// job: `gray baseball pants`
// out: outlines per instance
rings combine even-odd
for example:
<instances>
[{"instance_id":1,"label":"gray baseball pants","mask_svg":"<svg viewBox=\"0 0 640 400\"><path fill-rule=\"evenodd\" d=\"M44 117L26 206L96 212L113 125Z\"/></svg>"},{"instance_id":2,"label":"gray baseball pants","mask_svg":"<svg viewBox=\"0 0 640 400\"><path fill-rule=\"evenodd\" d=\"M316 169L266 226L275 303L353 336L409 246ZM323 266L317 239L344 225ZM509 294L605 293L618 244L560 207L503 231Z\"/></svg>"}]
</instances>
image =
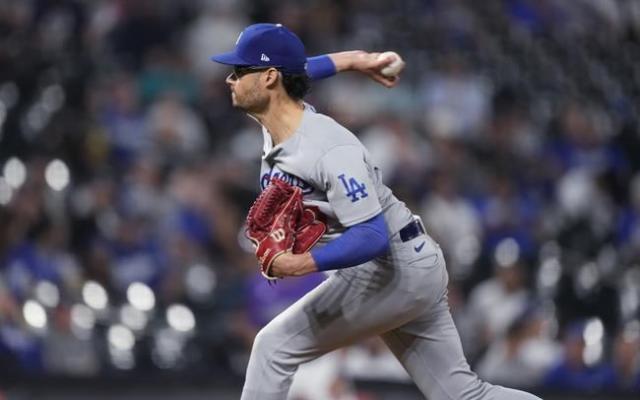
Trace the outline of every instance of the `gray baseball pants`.
<instances>
[{"instance_id":1,"label":"gray baseball pants","mask_svg":"<svg viewBox=\"0 0 640 400\"><path fill-rule=\"evenodd\" d=\"M259 332L254 342L241 400L285 400L294 374L300 364L313 360L326 353L374 335L379 335L406 369L421 392L430 400L541 400L535 396L524 392L493 385L482 381L471 370L463 354L461 343L449 310L447 295L448 276L443 255L438 245L426 234L403 243L397 234L390 239L391 250L387 259L366 263L356 267L339 270L320 285L279 315Z\"/></svg>"}]
</instances>

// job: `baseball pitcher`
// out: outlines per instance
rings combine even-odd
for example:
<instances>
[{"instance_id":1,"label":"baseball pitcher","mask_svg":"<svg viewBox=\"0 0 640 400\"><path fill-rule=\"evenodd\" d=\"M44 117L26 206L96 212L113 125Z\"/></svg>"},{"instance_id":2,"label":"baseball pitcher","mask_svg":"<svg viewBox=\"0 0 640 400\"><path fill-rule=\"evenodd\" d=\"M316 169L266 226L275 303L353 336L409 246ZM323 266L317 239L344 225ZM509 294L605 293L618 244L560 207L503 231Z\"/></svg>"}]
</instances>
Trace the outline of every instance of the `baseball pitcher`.
<instances>
[{"instance_id":1,"label":"baseball pitcher","mask_svg":"<svg viewBox=\"0 0 640 400\"><path fill-rule=\"evenodd\" d=\"M397 78L380 73L393 60L365 57L366 53L337 53L307 60L304 46L297 36L280 24L255 24L243 30L233 51L212 57L213 61L232 66L234 70L226 79L234 106L246 112L262 125L264 139L260 183L264 192L254 204L247 220L247 236L253 241L262 272L269 280L323 271L336 270L327 280L279 315L259 332L253 345L241 399L278 400L286 399L291 380L299 365L340 347L351 344L371 335L379 335L406 369L422 393L430 400L493 399L500 400L539 399L533 395L483 382L473 373L464 357L459 337L450 314L447 299L447 273L441 248L427 234L420 220L382 183L381 174L364 147L350 131L329 117L316 112L303 98L309 87L309 78L318 79L349 69L365 71L373 78L386 86L393 86Z\"/></svg>"}]
</instances>

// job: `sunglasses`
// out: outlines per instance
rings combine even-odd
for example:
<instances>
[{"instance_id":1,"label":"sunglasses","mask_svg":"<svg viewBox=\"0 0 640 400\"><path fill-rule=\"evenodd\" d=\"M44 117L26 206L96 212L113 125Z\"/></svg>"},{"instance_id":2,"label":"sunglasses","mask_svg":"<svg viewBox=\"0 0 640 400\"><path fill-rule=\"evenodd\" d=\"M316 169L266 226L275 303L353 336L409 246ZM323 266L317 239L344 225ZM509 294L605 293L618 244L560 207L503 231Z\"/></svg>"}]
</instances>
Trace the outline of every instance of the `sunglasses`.
<instances>
[{"instance_id":1,"label":"sunglasses","mask_svg":"<svg viewBox=\"0 0 640 400\"><path fill-rule=\"evenodd\" d=\"M233 80L238 80L244 76L252 73L265 71L272 68L279 69L275 66L264 67L252 66L234 66L233 70L229 76Z\"/></svg>"}]
</instances>

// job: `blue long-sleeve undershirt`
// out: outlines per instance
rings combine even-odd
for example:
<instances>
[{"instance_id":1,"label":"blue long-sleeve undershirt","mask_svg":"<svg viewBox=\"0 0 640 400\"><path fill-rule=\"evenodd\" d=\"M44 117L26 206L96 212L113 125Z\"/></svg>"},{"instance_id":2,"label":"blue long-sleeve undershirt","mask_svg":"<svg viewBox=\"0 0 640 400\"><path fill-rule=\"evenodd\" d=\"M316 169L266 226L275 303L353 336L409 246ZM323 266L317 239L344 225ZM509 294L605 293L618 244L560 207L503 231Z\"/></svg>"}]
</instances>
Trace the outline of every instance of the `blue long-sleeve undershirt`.
<instances>
[{"instance_id":1,"label":"blue long-sleeve undershirt","mask_svg":"<svg viewBox=\"0 0 640 400\"><path fill-rule=\"evenodd\" d=\"M319 270L323 271L351 267L361 264L386 253L389 247L389 239L386 225L382 212L376 216L366 221L348 228L341 236L327 244L326 246L312 250L311 254Z\"/></svg>"}]
</instances>

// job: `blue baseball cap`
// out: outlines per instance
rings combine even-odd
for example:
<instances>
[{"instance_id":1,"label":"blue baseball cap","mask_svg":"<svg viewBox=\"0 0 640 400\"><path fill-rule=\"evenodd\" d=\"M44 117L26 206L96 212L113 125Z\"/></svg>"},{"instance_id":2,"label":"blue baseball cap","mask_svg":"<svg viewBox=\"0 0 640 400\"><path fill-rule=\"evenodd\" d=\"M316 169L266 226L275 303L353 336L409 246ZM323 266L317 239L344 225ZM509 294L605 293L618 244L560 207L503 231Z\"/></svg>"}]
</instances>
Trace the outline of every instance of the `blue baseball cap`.
<instances>
[{"instance_id":1,"label":"blue baseball cap","mask_svg":"<svg viewBox=\"0 0 640 400\"><path fill-rule=\"evenodd\" d=\"M299 74L306 72L306 55L303 43L295 34L281 24L260 23L249 26L240 34L232 51L212 56L210 60L223 64L237 66L266 67L277 67L286 73Z\"/></svg>"}]
</instances>

